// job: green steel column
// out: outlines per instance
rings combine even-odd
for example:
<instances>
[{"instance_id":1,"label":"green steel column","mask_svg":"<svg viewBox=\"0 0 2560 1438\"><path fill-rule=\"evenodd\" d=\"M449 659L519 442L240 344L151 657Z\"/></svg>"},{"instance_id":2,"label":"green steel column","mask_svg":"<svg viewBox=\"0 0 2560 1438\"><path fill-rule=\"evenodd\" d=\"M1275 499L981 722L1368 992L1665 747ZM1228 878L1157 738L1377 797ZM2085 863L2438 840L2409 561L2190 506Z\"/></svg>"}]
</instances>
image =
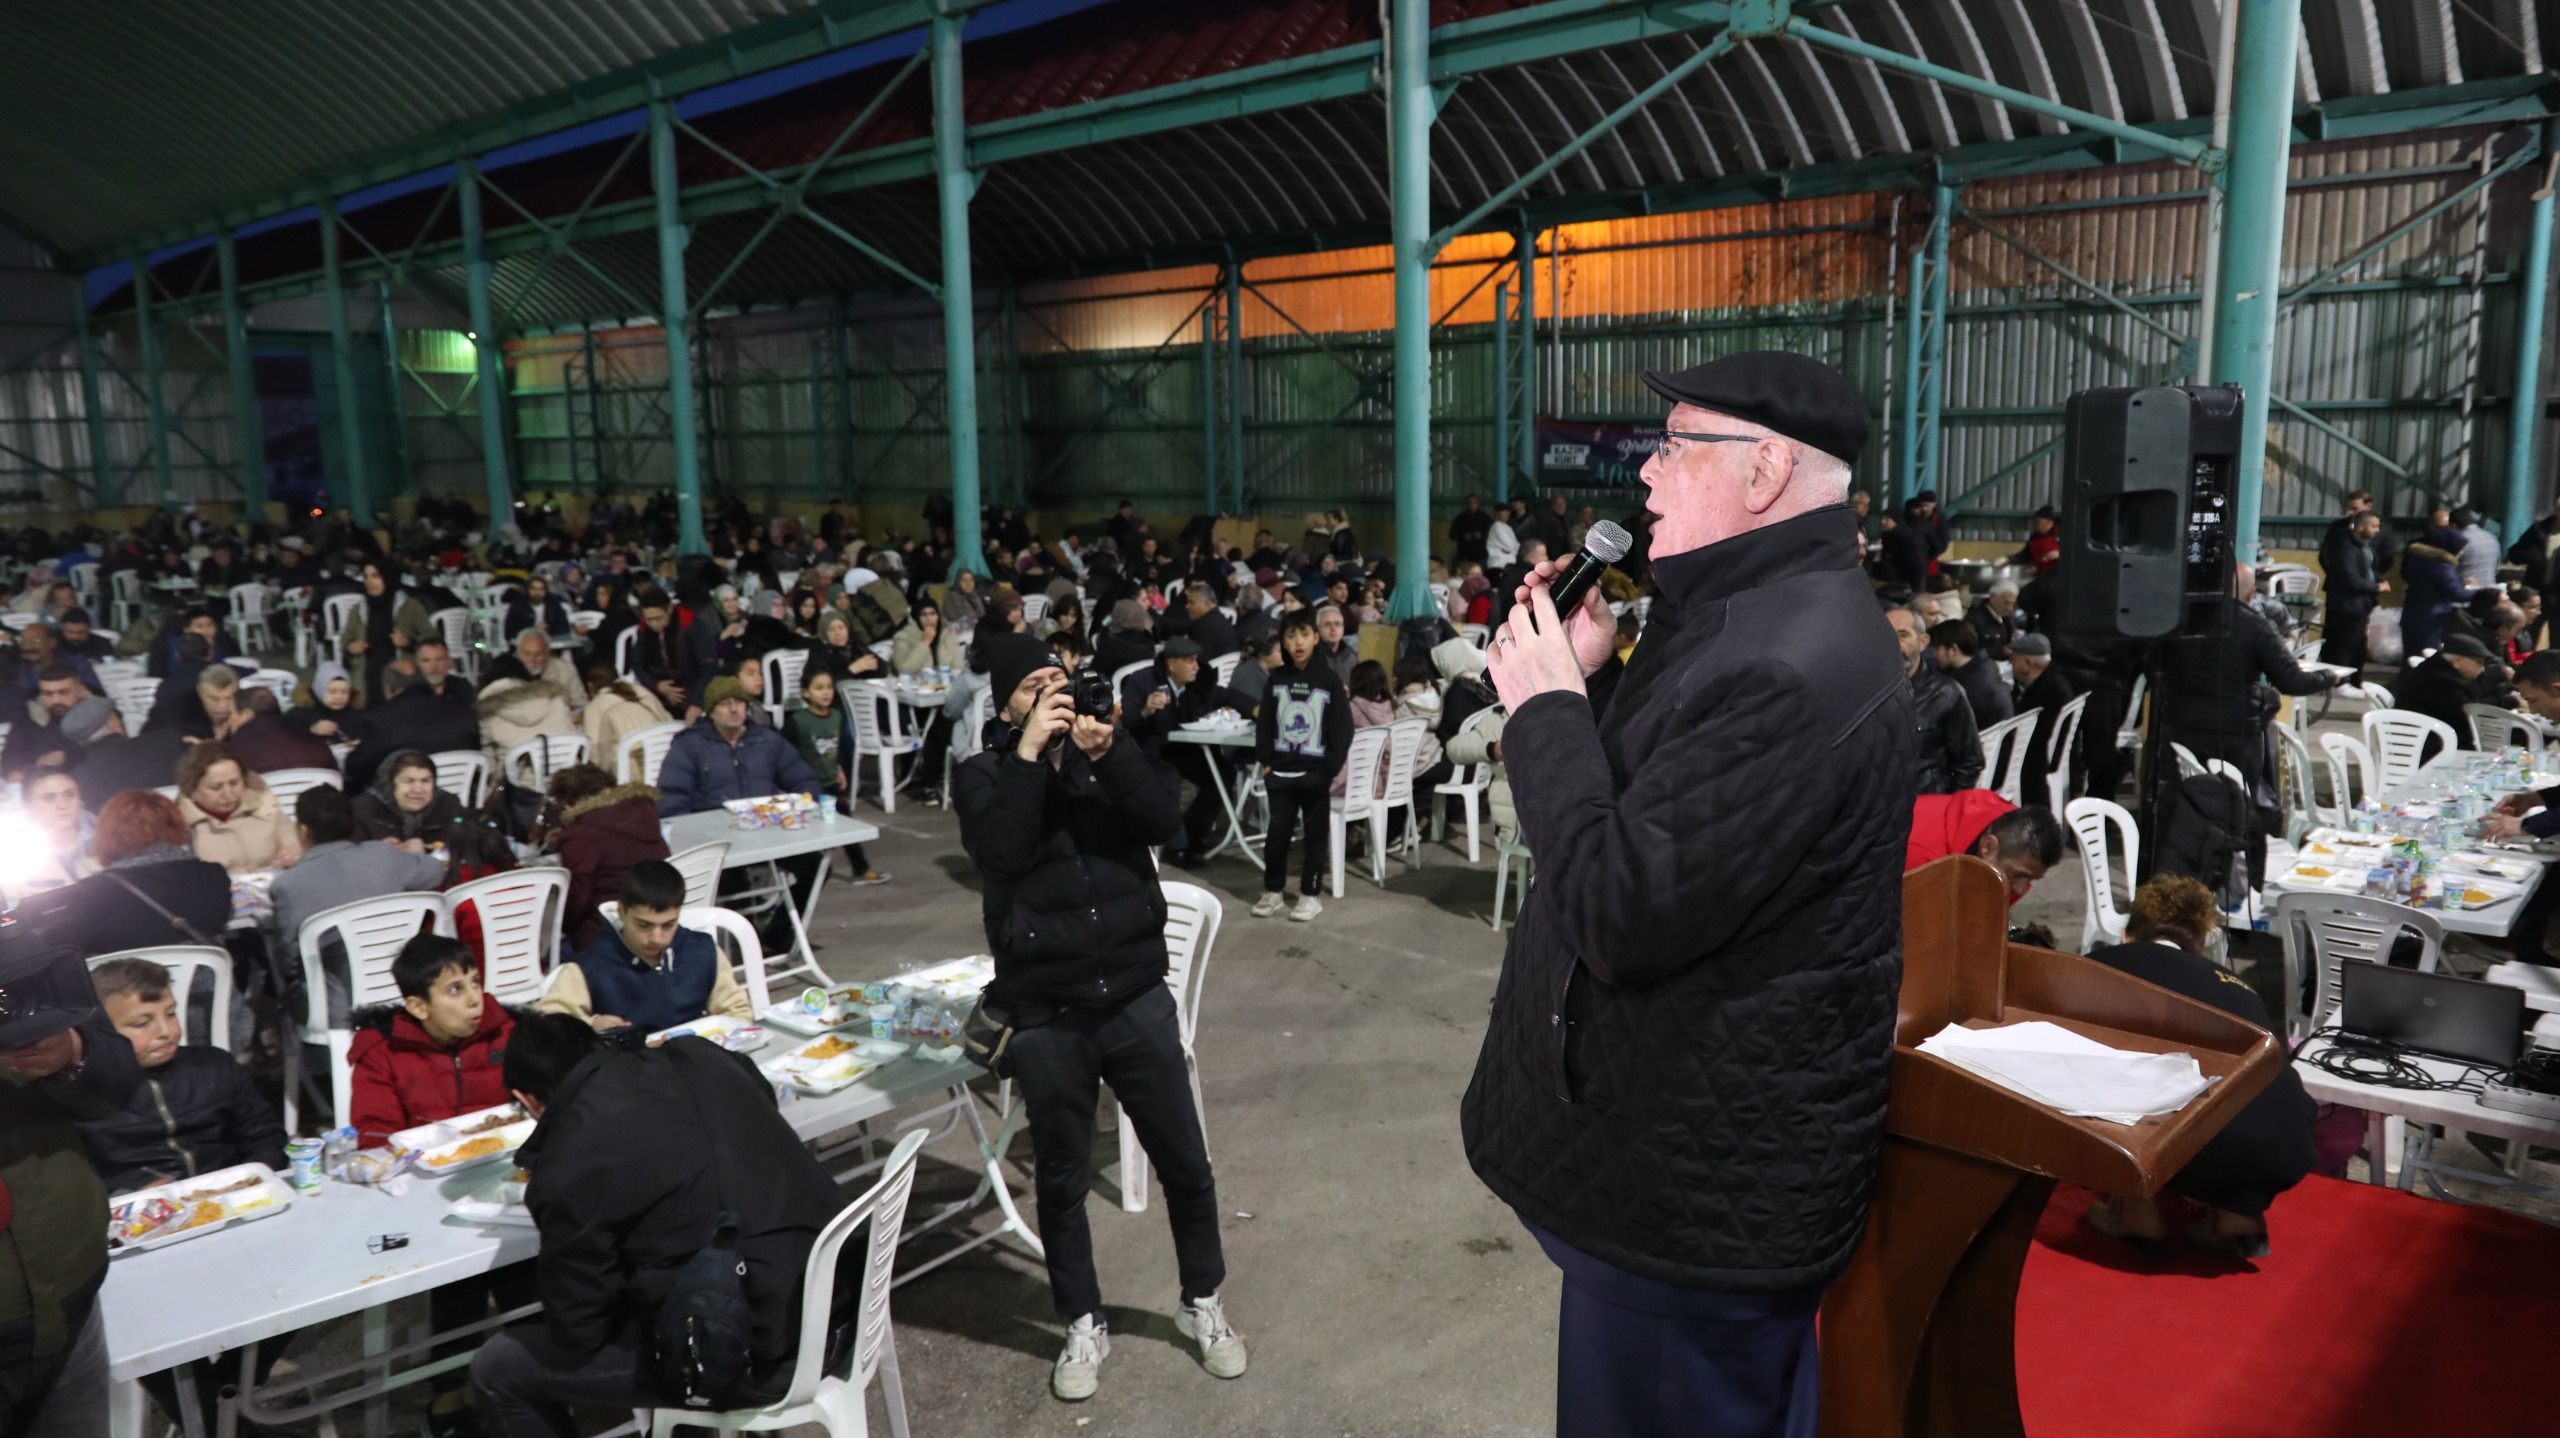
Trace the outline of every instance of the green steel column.
<instances>
[{"instance_id":1,"label":"green steel column","mask_svg":"<svg viewBox=\"0 0 2560 1438\"><path fill-rule=\"evenodd\" d=\"M946 392L951 474L955 567L987 575L981 529L978 418L974 360L974 295L971 268L969 207L978 179L967 167L960 19L938 13L931 21L933 129L933 150L940 205L942 264L941 287L946 355Z\"/></svg>"},{"instance_id":2,"label":"green steel column","mask_svg":"<svg viewBox=\"0 0 2560 1438\"><path fill-rule=\"evenodd\" d=\"M1896 475L1892 506L1897 510L1923 487L1920 439L1924 417L1931 409L1922 396L1928 384L1931 270L1943 253L1946 207L1941 205L1933 214L1924 244L1913 254L1907 278L1907 317L1903 332L1904 348L1897 431Z\"/></svg>"},{"instance_id":3,"label":"green steel column","mask_svg":"<svg viewBox=\"0 0 2560 1438\"><path fill-rule=\"evenodd\" d=\"M1203 461L1208 513L1216 513L1220 491L1220 434L1218 394L1218 304L1215 294L1199 310L1201 333L1200 374L1201 411L1203 432Z\"/></svg>"},{"instance_id":4,"label":"green steel column","mask_svg":"<svg viewBox=\"0 0 2560 1438\"><path fill-rule=\"evenodd\" d=\"M670 102L653 101L649 110L651 158L659 246L662 293L662 327L669 375L671 423L679 505L679 552L688 556L708 553L703 525L701 482L692 367L693 361L684 258L689 236L679 214L680 186L675 153L675 135Z\"/></svg>"},{"instance_id":5,"label":"green steel column","mask_svg":"<svg viewBox=\"0 0 2560 1438\"><path fill-rule=\"evenodd\" d=\"M101 368L97 336L91 320L85 275L74 275L72 300L76 321L80 363L84 427L87 439L92 505L102 507L114 502L114 477L109 459L105 418L102 406Z\"/></svg>"},{"instance_id":6,"label":"green steel column","mask_svg":"<svg viewBox=\"0 0 2560 1438\"><path fill-rule=\"evenodd\" d=\"M226 345L243 503L247 518L254 522L264 521L267 499L263 417L256 390L254 365L250 354L245 311L240 299L234 239L227 230L216 239L224 308Z\"/></svg>"},{"instance_id":7,"label":"green steel column","mask_svg":"<svg viewBox=\"0 0 2560 1438\"><path fill-rule=\"evenodd\" d=\"M331 339L331 369L345 474L341 502L351 511L357 523L370 528L374 518L367 478L362 429L351 353L352 343L341 268L340 229L335 199L324 199L319 203L324 279Z\"/></svg>"},{"instance_id":8,"label":"green steel column","mask_svg":"<svg viewBox=\"0 0 2560 1438\"><path fill-rule=\"evenodd\" d=\"M471 337L475 352L476 385L491 532L511 519L513 505L507 455L504 406L506 395L500 359L501 347L491 296L493 267L485 252L482 201L476 162L466 158L457 164L456 183L465 252Z\"/></svg>"},{"instance_id":9,"label":"green steel column","mask_svg":"<svg viewBox=\"0 0 2560 1438\"><path fill-rule=\"evenodd\" d=\"M1496 503L1507 503L1510 479L1512 443L1511 287L1509 281L1497 281L1494 288L1494 364L1495 434L1492 448Z\"/></svg>"},{"instance_id":10,"label":"green steel column","mask_svg":"<svg viewBox=\"0 0 2560 1438\"><path fill-rule=\"evenodd\" d=\"M168 417L164 400L160 342L151 308L148 255L134 258L133 287L140 346L140 360L144 373L152 453L157 479L157 498L162 507L172 507L175 501L173 468L169 440Z\"/></svg>"},{"instance_id":11,"label":"green steel column","mask_svg":"<svg viewBox=\"0 0 2560 1438\"><path fill-rule=\"evenodd\" d=\"M2241 386L2243 397L2241 438L2234 466L2234 553L2244 559L2254 552L2261 509L2275 332L2279 309L2285 200L2301 0L2228 0L2240 6L2233 72L2229 157L2222 175L2226 198L2215 322L2213 381Z\"/></svg>"},{"instance_id":12,"label":"green steel column","mask_svg":"<svg viewBox=\"0 0 2560 1438\"><path fill-rule=\"evenodd\" d=\"M2545 184L2532 195L2529 236L2524 258L2506 493L2501 534L2511 543L2532 524L2539 489L2536 452L2543 411L2540 372L2544 344L2555 204L2554 184L2560 177L2560 121L2547 121L2544 134Z\"/></svg>"},{"instance_id":13,"label":"green steel column","mask_svg":"<svg viewBox=\"0 0 2560 1438\"><path fill-rule=\"evenodd\" d=\"M1949 337L1947 268L1952 219L1960 198L1960 188L1941 182L1934 191L1925 298L1926 313L1921 361L1926 369L1914 379L1919 380L1920 426L1911 436L1917 452L1916 489L1941 489L1940 461L1945 384L1945 356Z\"/></svg>"},{"instance_id":14,"label":"green steel column","mask_svg":"<svg viewBox=\"0 0 2560 1438\"><path fill-rule=\"evenodd\" d=\"M1521 389L1521 412L1519 416L1518 466L1520 478L1534 487L1537 471L1535 416L1537 412L1535 353L1536 241L1534 231L1524 228L1517 237L1519 378ZM1510 475L1504 474L1499 497L1508 501Z\"/></svg>"},{"instance_id":15,"label":"green steel column","mask_svg":"<svg viewBox=\"0 0 2560 1438\"><path fill-rule=\"evenodd\" d=\"M1394 0L1388 81L1392 240L1394 265L1393 416L1397 580L1387 617L1397 621L1430 613L1429 568L1431 459L1430 408L1432 400L1430 270L1430 129L1435 115L1428 63L1429 0Z\"/></svg>"},{"instance_id":16,"label":"green steel column","mask_svg":"<svg viewBox=\"0 0 2560 1438\"><path fill-rule=\"evenodd\" d=\"M1226 452L1233 493L1233 508L1227 512L1240 516L1245 513L1245 482L1246 464L1243 433L1246 394L1241 339L1241 261L1231 261L1226 268L1227 417L1228 439Z\"/></svg>"},{"instance_id":17,"label":"green steel column","mask_svg":"<svg viewBox=\"0 0 2560 1438\"><path fill-rule=\"evenodd\" d=\"M389 281L378 281L379 336L385 354L386 414L386 479L381 500L386 508L395 495L418 493L406 428L404 375L398 355L398 341Z\"/></svg>"}]
</instances>

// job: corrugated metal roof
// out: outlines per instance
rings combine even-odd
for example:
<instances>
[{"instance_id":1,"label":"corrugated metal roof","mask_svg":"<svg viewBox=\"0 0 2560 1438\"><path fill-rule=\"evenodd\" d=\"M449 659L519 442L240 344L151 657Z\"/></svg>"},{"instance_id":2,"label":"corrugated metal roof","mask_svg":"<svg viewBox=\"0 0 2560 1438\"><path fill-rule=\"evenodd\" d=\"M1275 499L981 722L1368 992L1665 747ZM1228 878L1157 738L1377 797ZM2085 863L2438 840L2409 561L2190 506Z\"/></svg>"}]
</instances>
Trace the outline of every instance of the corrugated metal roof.
<instances>
[{"instance_id":1,"label":"corrugated metal roof","mask_svg":"<svg viewBox=\"0 0 2560 1438\"><path fill-rule=\"evenodd\" d=\"M992 168L973 208L972 238L982 278L1049 272L1062 265L1146 264L1266 237L1375 235L1388 213L1384 112L1373 92ZM1540 182L1530 199L1636 189L2060 130L2055 122L1791 42L1761 41L1719 61ZM2216 0L1854 0L1810 12L1822 25L2089 110L2143 124L2209 110ZM966 47L967 110L973 124L997 121L1376 41L1377 7L1366 0L1124 0ZM1685 33L1481 73L1453 91L1432 144L1435 207L1454 215L1489 197L1705 41ZM2377 7L2372 0L2305 0L2305 96L2339 97L2541 71L2539 11L2555 2ZM720 147L771 174L815 160L896 71L886 64L705 116L699 129ZM627 233L580 247L596 269L556 260L507 323L528 327L636 312L632 300L656 294L655 241ZM897 283L889 271L802 222L787 219L719 293L724 304L876 290ZM617 139L490 172L516 203L546 218L645 199L646 169L636 158L596 188L626 142ZM921 274L939 267L933 187L914 180L814 200L814 207ZM431 193L360 210L350 222L387 255L451 237L458 218ZM912 75L840 153L854 157L928 134L930 101L921 72ZM318 266L316 227L302 224L243 241L242 267L249 280L305 274ZM698 225L690 269L703 286L763 223L763 214L734 214ZM738 179L735 165L688 137L678 147L687 184ZM1532 0L1433 0L1435 25L1528 9ZM514 221L512 206L491 202L492 226ZM459 274L433 280L458 292Z\"/></svg>"},{"instance_id":2,"label":"corrugated metal roof","mask_svg":"<svg viewBox=\"0 0 2560 1438\"><path fill-rule=\"evenodd\" d=\"M13 4L0 54L0 208L64 251L86 252L127 235L272 196L313 175L411 146L448 127L494 115L672 52L724 39L757 24L815 8L815 0L417 0L379 6L326 0L120 0L107 4Z\"/></svg>"}]
</instances>

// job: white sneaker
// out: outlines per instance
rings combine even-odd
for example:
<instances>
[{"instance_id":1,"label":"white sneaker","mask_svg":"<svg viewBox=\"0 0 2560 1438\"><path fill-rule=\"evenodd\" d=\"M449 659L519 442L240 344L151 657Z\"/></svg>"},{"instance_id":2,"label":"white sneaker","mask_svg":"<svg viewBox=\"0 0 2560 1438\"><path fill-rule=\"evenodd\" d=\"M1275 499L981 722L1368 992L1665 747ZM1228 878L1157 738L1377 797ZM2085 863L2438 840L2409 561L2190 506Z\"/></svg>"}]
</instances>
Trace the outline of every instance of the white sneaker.
<instances>
[{"instance_id":1,"label":"white sneaker","mask_svg":"<svg viewBox=\"0 0 2560 1438\"><path fill-rule=\"evenodd\" d=\"M1310 922L1323 912L1323 904L1310 892L1302 896L1289 911L1289 919L1300 922Z\"/></svg>"},{"instance_id":2,"label":"white sneaker","mask_svg":"<svg viewBox=\"0 0 2560 1438\"><path fill-rule=\"evenodd\" d=\"M1286 904L1285 894L1274 892L1264 893L1249 911L1253 917L1266 918L1278 915Z\"/></svg>"},{"instance_id":3,"label":"white sneaker","mask_svg":"<svg viewBox=\"0 0 2560 1438\"><path fill-rule=\"evenodd\" d=\"M1052 1390L1057 1399L1082 1402L1097 1391L1099 1363L1109 1354L1110 1344L1107 1326L1097 1315L1085 1315L1076 1319L1068 1328L1065 1345L1053 1369Z\"/></svg>"},{"instance_id":4,"label":"white sneaker","mask_svg":"<svg viewBox=\"0 0 2560 1438\"><path fill-rule=\"evenodd\" d=\"M1195 1301L1185 1301L1176 1318L1177 1330L1198 1343L1205 1369L1214 1377L1229 1379L1241 1376L1247 1369L1247 1353L1245 1343L1227 1321L1220 1297L1214 1295Z\"/></svg>"}]
</instances>

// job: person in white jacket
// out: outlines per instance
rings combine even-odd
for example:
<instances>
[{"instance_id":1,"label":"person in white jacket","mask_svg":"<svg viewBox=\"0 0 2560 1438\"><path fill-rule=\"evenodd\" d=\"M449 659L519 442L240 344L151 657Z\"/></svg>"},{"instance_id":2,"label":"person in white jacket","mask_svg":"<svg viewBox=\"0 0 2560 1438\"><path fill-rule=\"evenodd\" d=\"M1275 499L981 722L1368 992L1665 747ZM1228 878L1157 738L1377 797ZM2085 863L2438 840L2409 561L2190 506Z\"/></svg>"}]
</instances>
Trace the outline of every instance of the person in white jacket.
<instances>
[{"instance_id":1,"label":"person in white jacket","mask_svg":"<svg viewBox=\"0 0 2560 1438\"><path fill-rule=\"evenodd\" d=\"M1488 575L1500 572L1517 563L1520 540L1506 517L1497 515L1487 533L1485 571Z\"/></svg>"}]
</instances>

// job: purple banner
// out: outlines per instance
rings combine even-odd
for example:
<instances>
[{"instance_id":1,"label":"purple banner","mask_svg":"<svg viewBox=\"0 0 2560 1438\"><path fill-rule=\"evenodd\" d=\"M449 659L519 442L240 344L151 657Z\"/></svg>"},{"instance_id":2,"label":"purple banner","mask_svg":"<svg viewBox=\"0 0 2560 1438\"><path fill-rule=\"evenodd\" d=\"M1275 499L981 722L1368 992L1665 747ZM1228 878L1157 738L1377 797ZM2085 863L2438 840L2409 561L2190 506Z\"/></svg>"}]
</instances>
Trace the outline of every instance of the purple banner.
<instances>
[{"instance_id":1,"label":"purple banner","mask_svg":"<svg viewBox=\"0 0 2560 1438\"><path fill-rule=\"evenodd\" d=\"M1661 441L1662 429L1616 422L1542 419L1537 422L1537 482L1541 488L1593 489L1630 488L1641 483L1640 471Z\"/></svg>"}]
</instances>

